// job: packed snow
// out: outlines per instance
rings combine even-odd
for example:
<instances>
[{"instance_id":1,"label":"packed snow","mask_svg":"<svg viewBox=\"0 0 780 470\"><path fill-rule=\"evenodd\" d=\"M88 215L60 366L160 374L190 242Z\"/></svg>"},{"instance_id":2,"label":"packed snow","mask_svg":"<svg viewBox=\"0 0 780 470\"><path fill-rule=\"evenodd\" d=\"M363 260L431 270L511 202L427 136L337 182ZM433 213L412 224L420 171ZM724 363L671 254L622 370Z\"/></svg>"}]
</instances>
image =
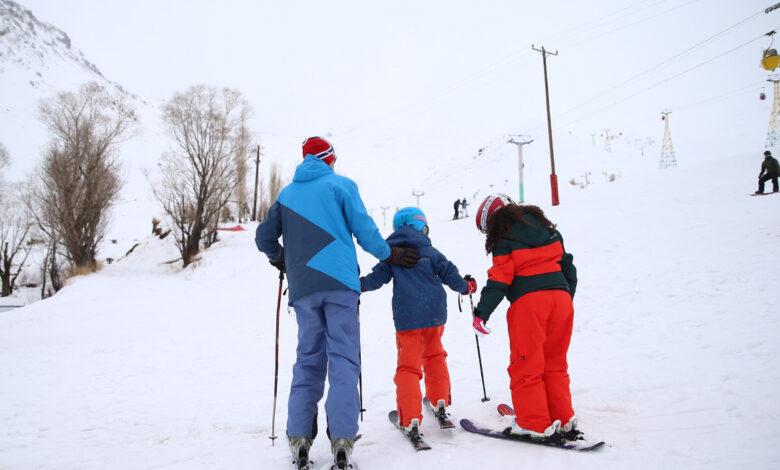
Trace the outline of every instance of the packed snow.
<instances>
[{"instance_id":1,"label":"packed snow","mask_svg":"<svg viewBox=\"0 0 780 470\"><path fill-rule=\"evenodd\" d=\"M424 414L421 432L433 450L416 453L386 418L395 405L394 375L396 358L390 286L361 296L363 418L353 460L364 470L511 468L644 469L671 468L774 468L780 461L773 425L780 417L780 357L775 256L780 242L779 193L754 198L771 100L744 99L766 80L756 64L759 48L726 62L731 69L745 71L747 60L757 70L732 79L720 70L655 90L658 107L675 104L671 125L679 167L658 169L664 122L613 136L611 153L603 150L605 139L590 130L646 119L658 110L630 103L578 126L553 128L561 205L551 206L547 137L540 98L541 81L517 98L514 82L504 104L473 94L470 107L457 96L425 121L391 113L392 121L405 121L406 131L356 112L363 126L333 135L338 172L354 179L378 227L387 237L395 209L419 203L429 220L433 245L483 287L490 261L472 215L484 197L495 192L518 194L517 148L501 137L479 138L466 127L494 126L496 136L508 131L487 117L499 108L515 113L520 98L522 122L533 121L535 142L525 147L525 201L541 206L558 227L579 271L574 330L569 359L574 407L585 435L608 444L593 453L578 453L486 438L460 429L440 430L430 415ZM0 0L0 45L14 53L0 56L0 129L12 161L4 180L21 182L38 163L48 137L35 112L38 101L92 80L127 94L137 108L142 128L119 149L126 182L98 257L105 264L98 273L72 278L56 296L40 301L38 289L23 289L0 301L0 470L55 469L292 469L285 437L286 407L297 338L296 318L281 299L278 400L274 408L275 326L279 276L253 244L255 223L242 224L243 231L220 231L220 242L201 252L196 262L183 269L171 237L162 240L151 234L151 218L162 214L149 189L159 157L172 143L161 131L158 105L126 92L106 77L73 46L68 35L7 0ZM498 430L510 424L495 408L510 399L507 371L509 352L504 301L489 321L493 333L480 341L487 397L485 403L468 299L449 291L449 317L444 336L452 382L452 421L466 418ZM261 176L275 160L288 181L299 160L302 135L284 130L259 135L264 151ZM321 408L320 433L311 452L317 470L329 468L331 457ZM574 55L586 65L561 64L585 94L585 74L601 68L591 55ZM467 197L471 217L451 221L453 201ZM639 58L655 63L685 46L679 43L673 51L650 48ZM358 250L361 269L367 273L377 260ZM296 107L306 97L270 90ZM553 94L554 118L566 102L563 91ZM312 130L327 137L330 128Z\"/></svg>"},{"instance_id":2,"label":"packed snow","mask_svg":"<svg viewBox=\"0 0 780 470\"><path fill-rule=\"evenodd\" d=\"M586 186L561 185L561 206L550 207L544 186L536 189L539 203L563 233L568 251L574 254L580 281L575 302L575 327L569 356L574 408L587 435L608 442L598 453L582 454L490 439L457 429L440 431L431 416L424 416L422 431L434 450L417 454L387 420L387 412L395 406L393 377L396 357L389 288L361 295L364 418L353 458L363 469L450 468L500 468L518 463L535 468L771 468L780 458L771 426L780 416L778 397L780 359L774 258L780 232L776 219L780 195L750 197L760 154L724 156L705 165L664 170L637 164L613 182ZM0 315L0 468L7 469L214 469L291 468L285 437L286 406L296 341L296 322L284 299L280 319L280 367L274 443L270 439L273 407L275 317L279 275L253 245L254 224L244 224L245 231L221 233L221 241L201 254L198 262L186 269L165 262L178 257L170 241L149 236L132 253L95 274L77 278L54 297ZM467 418L499 429L509 423L495 412L498 404L510 400L507 375L508 347L504 301L489 323L494 333L480 341L488 400L484 402L467 298L459 311L457 294L449 293L449 317L444 338L452 380L452 419ZM471 217L451 222L452 177L424 195L434 245L483 286L490 262ZM327 439L320 435L311 450L318 469L331 461ZM474 190L494 183L465 170L457 180ZM376 261L363 252L359 258L363 272L370 269ZM374 218L386 236L390 229L376 213Z\"/></svg>"}]
</instances>

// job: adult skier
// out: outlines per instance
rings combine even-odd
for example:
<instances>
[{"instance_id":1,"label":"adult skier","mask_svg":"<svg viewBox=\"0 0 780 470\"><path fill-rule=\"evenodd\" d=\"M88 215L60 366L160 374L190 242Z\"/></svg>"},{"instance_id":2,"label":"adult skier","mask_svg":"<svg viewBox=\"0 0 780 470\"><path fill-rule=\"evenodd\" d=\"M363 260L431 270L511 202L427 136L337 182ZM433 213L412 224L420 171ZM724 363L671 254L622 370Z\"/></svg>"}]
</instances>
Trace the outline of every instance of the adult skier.
<instances>
[{"instance_id":1,"label":"adult skier","mask_svg":"<svg viewBox=\"0 0 780 470\"><path fill-rule=\"evenodd\" d=\"M475 216L478 229L486 235L485 250L492 255L492 266L488 272L488 280L481 292L479 303L474 310L473 327L477 334L483 336L491 333L485 324L504 296L511 302L507 314L508 331L510 342L510 364L508 368L512 399L515 415L511 427L503 432L534 438L547 438L562 430L565 438L576 439L579 433L571 402L567 358L573 323L573 300L577 279L572 255L565 252L561 235L538 207L531 205L516 205L505 195L493 195L486 198L479 207Z\"/></svg>"},{"instance_id":2,"label":"adult skier","mask_svg":"<svg viewBox=\"0 0 780 470\"><path fill-rule=\"evenodd\" d=\"M761 166L761 170L758 176L758 190L755 194L764 194L764 186L767 181L772 180L773 192L778 192L778 175L780 172L780 165L777 159L774 158L769 150L764 152L764 160Z\"/></svg>"},{"instance_id":3,"label":"adult skier","mask_svg":"<svg viewBox=\"0 0 780 470\"><path fill-rule=\"evenodd\" d=\"M317 433L318 402L323 397L326 375L329 381L329 390L325 405L331 449L338 468L344 468L353 448L358 429L359 403L358 380L360 372L359 349L360 339L357 307L360 285L353 235L364 250L387 263L409 267L413 266L419 257L415 249L389 246L382 237L373 220L367 213L355 183L348 178L335 174L333 168L337 158L332 145L322 137L310 137L303 142L303 161L296 169L293 181L282 190L263 221L256 230L256 244L259 250L266 254L271 264L288 275L289 303L295 310L298 327L298 342L288 405L287 434L291 450L300 466L307 467L309 449ZM283 246L277 241L281 235Z\"/></svg>"},{"instance_id":4,"label":"adult skier","mask_svg":"<svg viewBox=\"0 0 780 470\"><path fill-rule=\"evenodd\" d=\"M461 203L460 199L456 199L456 200L454 203L454 215L453 220L457 220L459 217L459 208L461 204Z\"/></svg>"}]
</instances>

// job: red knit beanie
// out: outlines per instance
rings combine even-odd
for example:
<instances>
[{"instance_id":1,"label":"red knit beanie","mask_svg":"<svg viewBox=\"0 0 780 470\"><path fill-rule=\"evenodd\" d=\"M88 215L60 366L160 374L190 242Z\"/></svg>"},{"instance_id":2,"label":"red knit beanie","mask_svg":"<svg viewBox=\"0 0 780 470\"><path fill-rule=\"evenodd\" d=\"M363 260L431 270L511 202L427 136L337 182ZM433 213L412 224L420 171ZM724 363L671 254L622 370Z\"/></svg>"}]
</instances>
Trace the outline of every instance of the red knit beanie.
<instances>
[{"instance_id":1,"label":"red knit beanie","mask_svg":"<svg viewBox=\"0 0 780 470\"><path fill-rule=\"evenodd\" d=\"M332 146L326 139L315 136L307 139L303 142L302 147L303 159L308 155L314 156L320 159L329 165L337 159Z\"/></svg>"}]
</instances>

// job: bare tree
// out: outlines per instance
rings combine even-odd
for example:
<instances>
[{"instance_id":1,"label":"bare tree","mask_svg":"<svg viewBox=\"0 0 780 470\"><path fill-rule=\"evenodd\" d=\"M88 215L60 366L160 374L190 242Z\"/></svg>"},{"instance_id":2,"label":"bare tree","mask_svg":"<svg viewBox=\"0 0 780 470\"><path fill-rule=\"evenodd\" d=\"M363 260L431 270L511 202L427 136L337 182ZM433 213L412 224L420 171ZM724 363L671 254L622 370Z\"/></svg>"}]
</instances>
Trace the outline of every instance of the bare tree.
<instances>
[{"instance_id":1,"label":"bare tree","mask_svg":"<svg viewBox=\"0 0 780 470\"><path fill-rule=\"evenodd\" d=\"M0 186L4 186L4 180L5 170L10 164L10 157L8 152L5 146L0 141ZM2 200L2 194L0 194L0 200Z\"/></svg>"},{"instance_id":2,"label":"bare tree","mask_svg":"<svg viewBox=\"0 0 780 470\"><path fill-rule=\"evenodd\" d=\"M284 186L284 183L280 175L278 165L274 161L271 165L268 177L268 183L262 182L260 184L260 193L257 212L257 220L262 222L265 218L271 206L275 201Z\"/></svg>"},{"instance_id":3,"label":"bare tree","mask_svg":"<svg viewBox=\"0 0 780 470\"><path fill-rule=\"evenodd\" d=\"M236 132L236 138L234 159L236 170L236 176L234 200L237 201L238 207L237 219L240 223L248 217L250 212L249 200L247 188L247 177L248 169L247 164L249 157L249 148L251 141L251 134L247 126L247 122L249 115L249 109L243 109L240 118L241 123Z\"/></svg>"},{"instance_id":4,"label":"bare tree","mask_svg":"<svg viewBox=\"0 0 780 470\"><path fill-rule=\"evenodd\" d=\"M63 279L62 256L58 251L58 244L55 240L50 240L47 249L41 268L41 298L51 297L53 293L59 291L63 286ZM51 290L47 285L47 280L51 281Z\"/></svg>"},{"instance_id":5,"label":"bare tree","mask_svg":"<svg viewBox=\"0 0 780 470\"><path fill-rule=\"evenodd\" d=\"M76 267L94 270L97 247L103 238L108 220L108 209L116 199L121 188L120 168L117 158L118 145L132 135L133 127L137 120L133 110L120 93L111 93L95 82L82 85L78 93L62 92L52 98L42 101L39 107L41 119L48 128L51 138L43 163L31 182L31 204L38 224L48 238L60 244L69 262Z\"/></svg>"},{"instance_id":6,"label":"bare tree","mask_svg":"<svg viewBox=\"0 0 780 470\"><path fill-rule=\"evenodd\" d=\"M0 281L2 288L0 295L4 297L11 295L15 287L15 283L26 262L32 246L29 242L29 237L33 224L33 220L24 206L19 199L22 189L20 184L4 187L4 194L0 198Z\"/></svg>"},{"instance_id":7,"label":"bare tree","mask_svg":"<svg viewBox=\"0 0 780 470\"><path fill-rule=\"evenodd\" d=\"M250 107L238 91L225 88L221 89L201 85L191 87L184 92L176 93L163 107L163 118L167 131L175 142L174 150L163 155L161 164L162 174L161 180L152 186L155 196L162 205L176 232L176 244L182 256L183 266L188 266L199 251L202 240L208 244L214 241L219 215L233 194L236 178L236 166L233 159L237 152L238 134Z\"/></svg>"},{"instance_id":8,"label":"bare tree","mask_svg":"<svg viewBox=\"0 0 780 470\"><path fill-rule=\"evenodd\" d=\"M10 159L9 154L6 147L0 141L0 171L4 170L10 163ZM2 173L0 173L0 178L2 177Z\"/></svg>"}]
</instances>

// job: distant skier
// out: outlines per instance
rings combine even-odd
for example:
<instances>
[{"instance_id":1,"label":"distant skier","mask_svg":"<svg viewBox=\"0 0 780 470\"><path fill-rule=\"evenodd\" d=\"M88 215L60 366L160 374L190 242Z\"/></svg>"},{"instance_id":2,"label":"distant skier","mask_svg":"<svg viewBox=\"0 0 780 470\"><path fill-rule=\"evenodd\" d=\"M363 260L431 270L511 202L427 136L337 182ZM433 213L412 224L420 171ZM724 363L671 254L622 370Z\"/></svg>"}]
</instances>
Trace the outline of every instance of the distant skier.
<instances>
[{"instance_id":1,"label":"distant skier","mask_svg":"<svg viewBox=\"0 0 780 470\"><path fill-rule=\"evenodd\" d=\"M266 219L257 227L255 240L258 249L266 254L273 266L288 274L289 304L295 309L298 328L298 341L288 404L287 434L291 450L302 469L308 465L308 451L317 433L317 408L324 391L326 375L330 385L325 406L331 447L338 468L343 468L352 450L358 430L359 401L358 380L360 374L358 313L357 308L360 285L353 235L365 250L387 263L412 267L419 257L414 249L389 246L382 237L372 218L367 214L356 185L351 179L333 173L336 156L330 143L321 137L311 137L303 143L303 161L296 169L292 183L283 189L269 210ZM277 240L283 236L284 248Z\"/></svg>"},{"instance_id":2,"label":"distant skier","mask_svg":"<svg viewBox=\"0 0 780 470\"><path fill-rule=\"evenodd\" d=\"M469 205L465 197L464 197L461 202L461 205L460 205L462 212L462 217L468 217L468 212L467 208Z\"/></svg>"},{"instance_id":3,"label":"distant skier","mask_svg":"<svg viewBox=\"0 0 780 470\"><path fill-rule=\"evenodd\" d=\"M456 200L454 203L454 215L453 220L457 220L459 217L459 208L461 204L461 203L460 199L456 199Z\"/></svg>"},{"instance_id":4,"label":"distant skier","mask_svg":"<svg viewBox=\"0 0 780 470\"><path fill-rule=\"evenodd\" d=\"M481 292L479 303L474 311L473 328L478 335L486 335L491 332L484 324L505 296L510 302L507 317L510 346L510 364L508 368L515 418L505 432L535 438L545 438L562 431L565 438L576 439L579 433L571 402L567 358L573 323L573 297L577 283L576 270L572 262L573 256L565 252L561 235L538 207L531 205L516 205L506 195L491 195L484 200L475 216L477 228L486 235L485 250L492 255L493 266L488 271L488 280Z\"/></svg>"},{"instance_id":5,"label":"distant skier","mask_svg":"<svg viewBox=\"0 0 780 470\"><path fill-rule=\"evenodd\" d=\"M447 354L442 345L441 340L447 318L446 294L442 287L443 283L456 292L467 294L476 292L476 282L469 276L461 277L456 266L432 246L428 233L429 229L425 216L421 210L415 207L407 207L398 211L393 218L394 231L386 240L391 247L410 247L416 249L422 258L412 269L399 268L382 262L373 267L372 272L360 280L363 291L373 291L393 280L392 306L398 352L398 360L394 381L396 385L397 407L400 424L410 436L419 435L419 426L422 421L421 406L422 395L419 382L424 376L425 384L425 396L435 408L435 413L446 417L446 406L451 405L450 380L446 362Z\"/></svg>"},{"instance_id":6,"label":"distant skier","mask_svg":"<svg viewBox=\"0 0 780 470\"><path fill-rule=\"evenodd\" d=\"M780 172L780 165L777 159L774 158L769 150L764 152L764 160L761 166L761 170L758 177L758 190L755 194L764 194L764 186L767 181L772 180L773 192L778 192L778 176Z\"/></svg>"}]
</instances>

